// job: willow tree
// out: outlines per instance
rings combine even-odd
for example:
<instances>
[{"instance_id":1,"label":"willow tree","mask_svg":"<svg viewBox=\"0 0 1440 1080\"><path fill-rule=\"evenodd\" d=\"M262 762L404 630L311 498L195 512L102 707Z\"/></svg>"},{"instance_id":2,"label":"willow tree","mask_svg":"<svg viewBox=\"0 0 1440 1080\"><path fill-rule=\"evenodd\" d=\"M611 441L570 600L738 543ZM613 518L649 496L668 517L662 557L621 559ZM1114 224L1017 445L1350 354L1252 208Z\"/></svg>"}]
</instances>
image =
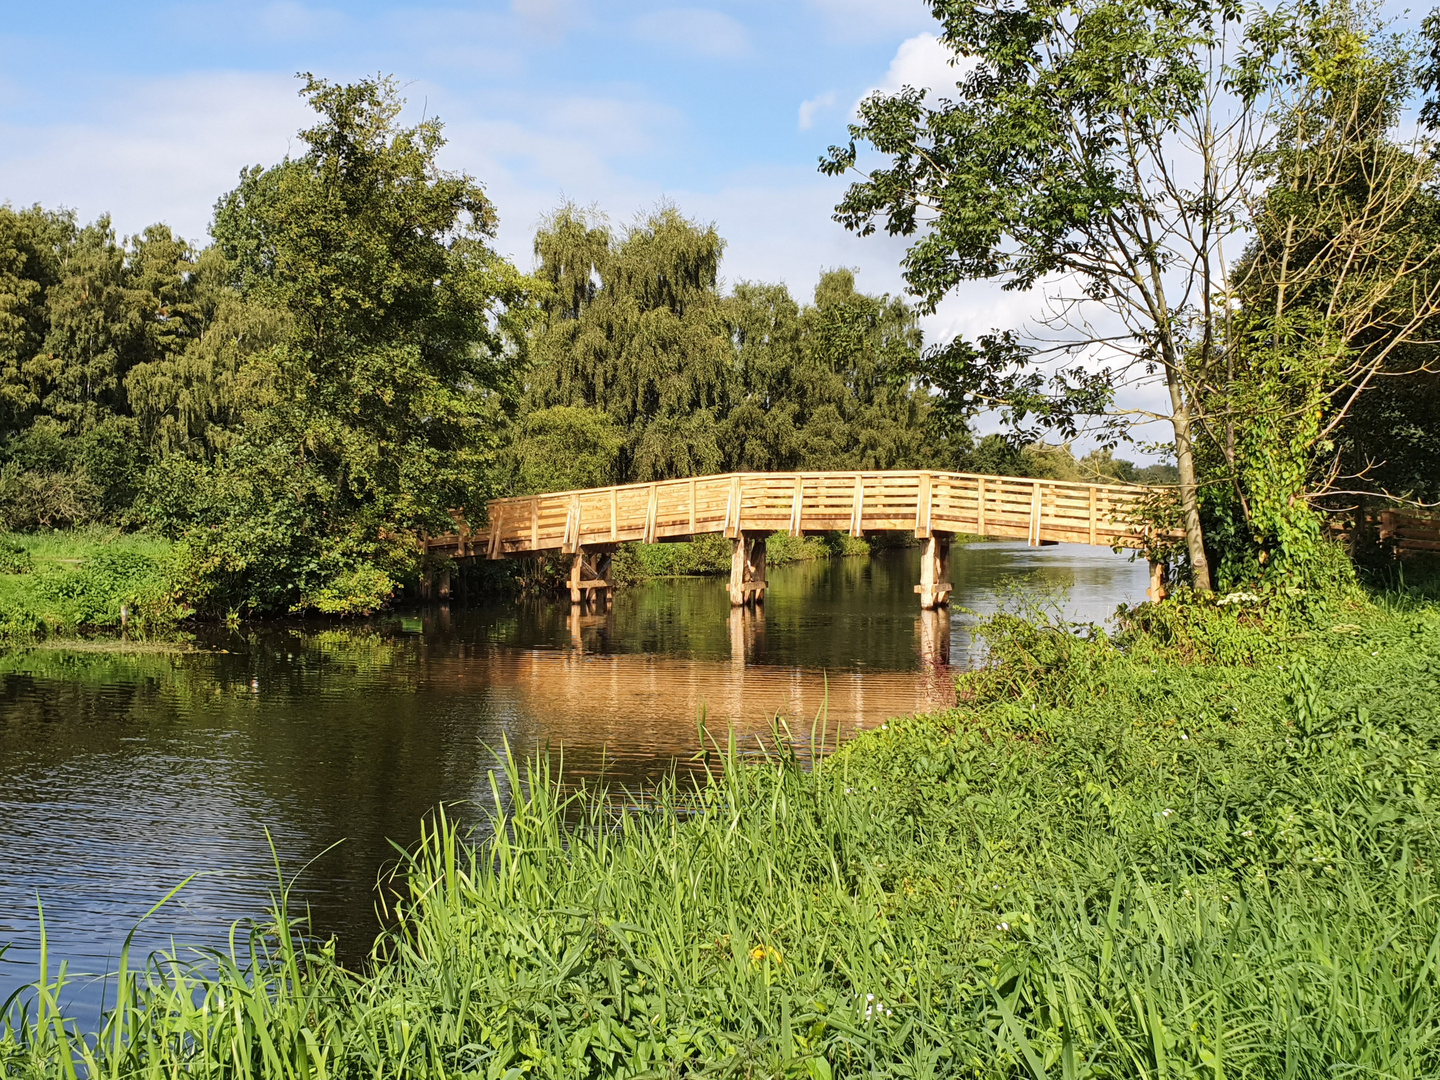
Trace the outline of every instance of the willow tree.
<instances>
[{"instance_id":1,"label":"willow tree","mask_svg":"<svg viewBox=\"0 0 1440 1080\"><path fill-rule=\"evenodd\" d=\"M537 232L537 276L550 287L543 304L545 321L532 340L528 396L530 412L558 407L592 410L625 433L625 445L614 464L616 480L641 481L719 471L722 462L716 431L723 412L732 351L717 281L723 242L714 229L687 220L675 208L664 206L617 237L606 224L573 207L563 207Z\"/></svg>"}]
</instances>

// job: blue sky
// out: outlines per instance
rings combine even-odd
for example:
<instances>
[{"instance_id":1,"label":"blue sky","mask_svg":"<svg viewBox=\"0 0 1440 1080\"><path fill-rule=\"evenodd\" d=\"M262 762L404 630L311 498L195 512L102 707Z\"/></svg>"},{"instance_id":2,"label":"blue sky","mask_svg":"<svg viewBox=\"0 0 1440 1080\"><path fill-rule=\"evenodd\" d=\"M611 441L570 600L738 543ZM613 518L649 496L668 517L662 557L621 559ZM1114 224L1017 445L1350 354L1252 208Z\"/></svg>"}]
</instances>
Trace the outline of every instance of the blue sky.
<instances>
[{"instance_id":1,"label":"blue sky","mask_svg":"<svg viewBox=\"0 0 1440 1080\"><path fill-rule=\"evenodd\" d=\"M695 218L714 222L729 242L725 279L783 280L805 297L822 268L849 264L872 291L899 289L898 243L849 237L828 216L844 185L816 173L816 158L840 138L854 104L873 88L944 81L947 69L921 0L714 0L709 8L598 0L511 0L443 6L250 0L234 3L9 3L0 40L0 201L71 206L87 219L108 210L123 234L160 219L190 238L203 238L213 203L243 165L278 161L307 117L293 74L304 69L337 81L385 71L401 81L413 115L438 114L447 124L446 165L473 173L486 184L502 215L501 248L528 269L531 237L538 218L564 198L603 209L620 225L664 196ZM980 316L971 329L988 329L995 321Z\"/></svg>"}]
</instances>

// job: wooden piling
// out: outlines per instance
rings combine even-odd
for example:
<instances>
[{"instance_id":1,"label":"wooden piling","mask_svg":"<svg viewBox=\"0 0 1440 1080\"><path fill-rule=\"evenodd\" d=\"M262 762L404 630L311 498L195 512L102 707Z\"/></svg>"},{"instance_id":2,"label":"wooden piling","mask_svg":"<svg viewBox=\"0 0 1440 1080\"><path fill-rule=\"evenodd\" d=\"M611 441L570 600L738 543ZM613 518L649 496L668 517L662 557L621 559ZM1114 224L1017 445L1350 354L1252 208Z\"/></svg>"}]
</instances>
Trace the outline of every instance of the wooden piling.
<instances>
[{"instance_id":1,"label":"wooden piling","mask_svg":"<svg viewBox=\"0 0 1440 1080\"><path fill-rule=\"evenodd\" d=\"M948 605L953 586L949 580L949 562L952 536L948 533L932 532L925 542L921 558L921 579L914 591L919 594L922 610L933 610Z\"/></svg>"},{"instance_id":2,"label":"wooden piling","mask_svg":"<svg viewBox=\"0 0 1440 1080\"><path fill-rule=\"evenodd\" d=\"M1147 600L1158 603L1166 597L1165 576L1165 562L1151 559L1149 563L1149 587L1147 591Z\"/></svg>"},{"instance_id":3,"label":"wooden piling","mask_svg":"<svg viewBox=\"0 0 1440 1080\"><path fill-rule=\"evenodd\" d=\"M733 539L731 571L729 585L729 594L732 607L763 604L766 587L766 534L741 531Z\"/></svg>"}]
</instances>

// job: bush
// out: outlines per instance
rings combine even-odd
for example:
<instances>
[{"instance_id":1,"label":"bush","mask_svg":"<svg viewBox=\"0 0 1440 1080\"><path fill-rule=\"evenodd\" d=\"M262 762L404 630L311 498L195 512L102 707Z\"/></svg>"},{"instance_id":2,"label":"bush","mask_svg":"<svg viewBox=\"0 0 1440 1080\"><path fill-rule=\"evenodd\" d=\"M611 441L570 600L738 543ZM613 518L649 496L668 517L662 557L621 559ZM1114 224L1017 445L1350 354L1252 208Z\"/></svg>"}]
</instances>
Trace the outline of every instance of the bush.
<instances>
[{"instance_id":1,"label":"bush","mask_svg":"<svg viewBox=\"0 0 1440 1080\"><path fill-rule=\"evenodd\" d=\"M12 461L0 467L0 528L10 531L30 531L73 527L91 520L99 491L82 471L51 471L27 469Z\"/></svg>"},{"instance_id":2,"label":"bush","mask_svg":"<svg viewBox=\"0 0 1440 1080\"><path fill-rule=\"evenodd\" d=\"M29 551L21 545L6 541L0 541L0 574L10 574L17 575L26 574L32 571L34 567L34 561Z\"/></svg>"},{"instance_id":3,"label":"bush","mask_svg":"<svg viewBox=\"0 0 1440 1080\"><path fill-rule=\"evenodd\" d=\"M387 604L397 590L397 583L386 573L367 563L341 572L327 584L302 598L292 607L292 611L314 610L324 614L341 615L368 615Z\"/></svg>"}]
</instances>

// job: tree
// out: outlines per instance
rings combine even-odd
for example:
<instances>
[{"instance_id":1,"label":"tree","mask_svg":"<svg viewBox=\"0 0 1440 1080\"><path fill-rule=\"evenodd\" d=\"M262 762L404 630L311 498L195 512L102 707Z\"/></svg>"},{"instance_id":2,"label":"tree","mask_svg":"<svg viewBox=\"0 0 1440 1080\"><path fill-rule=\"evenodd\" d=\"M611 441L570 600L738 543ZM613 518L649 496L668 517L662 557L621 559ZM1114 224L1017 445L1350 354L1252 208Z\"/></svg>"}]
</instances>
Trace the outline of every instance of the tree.
<instances>
[{"instance_id":1,"label":"tree","mask_svg":"<svg viewBox=\"0 0 1440 1080\"><path fill-rule=\"evenodd\" d=\"M994 279L1010 290L1050 289L1048 313L1037 336L999 330L975 343L958 340L927 355L925 372L959 410L1001 405L1018 424L1030 415L1070 436L1082 414L1103 413L1111 444L1132 420L1165 419L1172 428L1187 559L1197 588L1212 586L1203 515L1232 490L1251 550L1282 549L1286 536L1318 536L1310 501L1333 485L1335 470L1316 469L1375 385L1400 370L1435 312L1428 156L1395 143L1391 131L1408 86L1409 49L1369 30L1374 15L1341 3L1242 12L1231 0L1073 0L970 4L931 0L957 64L956 95L930 106L916 89L866 100L848 146L832 148L821 169L836 176L858 165L857 143L867 143L889 160L851 185L835 216L853 230L916 236L904 260L907 281L929 309L963 280ZM1165 388L1169 409L1162 414L1114 408L1117 390L1154 377ZM1047 382L1037 361L1087 360L1056 372Z\"/></svg>"},{"instance_id":2,"label":"tree","mask_svg":"<svg viewBox=\"0 0 1440 1080\"><path fill-rule=\"evenodd\" d=\"M1040 0L1024 5L931 0L958 69L955 97L927 107L923 90L867 98L847 146L832 148L821 169L836 176L858 166L857 142L868 143L889 160L851 185L835 216L847 227L868 235L880 220L890 234L917 236L904 261L906 280L928 311L963 280L996 279L1008 289L1058 288L1046 326L1053 337L1034 346L1002 333L974 345L958 340L931 361L963 408L999 404L1068 429L1078 412L1095 412L1126 382L1157 372L1167 392L1190 568L1197 588L1211 587L1201 519L1193 418L1197 391L1193 370L1209 366L1214 353L1215 299L1223 293L1224 244L1240 230L1257 136L1254 104L1270 86L1264 71L1239 85L1225 73L1226 26L1239 16L1235 4L1205 0ZM1030 364L1038 347L1051 356L1104 357L1108 368L1097 375L1077 365L1056 375L1051 394Z\"/></svg>"},{"instance_id":3,"label":"tree","mask_svg":"<svg viewBox=\"0 0 1440 1080\"><path fill-rule=\"evenodd\" d=\"M565 205L543 225L536 236L537 276L549 285L544 322L532 343L528 393L529 410L560 406L597 410L628 434L617 473L626 482L719 472L722 460L716 426L722 414L732 351L717 283L723 242L714 229L685 219L673 206L663 206L616 238L599 217Z\"/></svg>"},{"instance_id":4,"label":"tree","mask_svg":"<svg viewBox=\"0 0 1440 1080\"><path fill-rule=\"evenodd\" d=\"M237 187L218 202L213 232L244 298L284 313L290 328L276 359L280 399L259 437L286 440L301 463L319 468L335 486L337 497L379 524L405 529L447 521L446 510L475 500L493 447L494 417L488 395L507 381L529 310L528 282L487 245L498 223L494 207L475 178L438 168L443 126L434 117L407 128L398 122L403 103L392 80L381 78L340 86L305 74L304 95L320 117L317 125L300 133L307 152L268 169L247 169Z\"/></svg>"},{"instance_id":5,"label":"tree","mask_svg":"<svg viewBox=\"0 0 1440 1080\"><path fill-rule=\"evenodd\" d=\"M1414 86L1413 42L1376 31L1370 14L1339 6L1315 11L1303 23L1272 15L1270 30L1294 78L1272 113L1275 136L1257 158L1267 188L1251 223L1251 243L1231 275L1233 307L1226 313L1221 360L1203 406L1207 438L1230 486L1230 515L1242 519L1249 542L1227 554L1229 578L1275 577L1300 585L1306 559L1322 539L1313 504L1335 493L1404 495L1414 487L1386 489L1375 483L1374 465L1419 448L1396 440L1398 419L1440 372L1434 341L1440 326L1440 203L1434 191L1435 169L1428 147L1396 132Z\"/></svg>"},{"instance_id":6,"label":"tree","mask_svg":"<svg viewBox=\"0 0 1440 1080\"><path fill-rule=\"evenodd\" d=\"M388 78L340 86L306 75L303 93L319 117L301 136L306 152L268 168L250 167L215 209L216 254L203 254L191 275L207 332L162 361L137 368L129 385L148 430L169 448L185 450L158 463L144 497L152 524L185 540L197 595L212 607L266 610L309 607L341 613L378 607L416 564L415 531L450 525L448 509L472 506L487 494L531 309L530 282L487 246L496 226L495 209L474 177L438 168L442 126L433 118L408 127L398 122L403 102ZM192 493L182 501L172 497L177 486Z\"/></svg>"}]
</instances>

